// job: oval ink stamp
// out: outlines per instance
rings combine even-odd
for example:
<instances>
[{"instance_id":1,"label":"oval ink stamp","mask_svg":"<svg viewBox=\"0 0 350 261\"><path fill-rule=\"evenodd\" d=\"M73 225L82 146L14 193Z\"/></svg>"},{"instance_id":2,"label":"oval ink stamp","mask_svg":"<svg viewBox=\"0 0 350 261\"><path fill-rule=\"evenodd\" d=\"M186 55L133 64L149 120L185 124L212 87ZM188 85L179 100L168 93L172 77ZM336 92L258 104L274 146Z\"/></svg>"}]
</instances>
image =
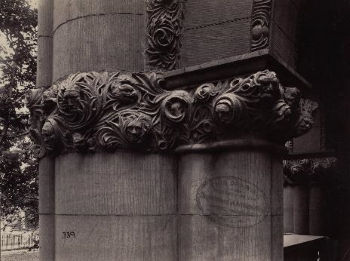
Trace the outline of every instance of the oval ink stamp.
<instances>
[{"instance_id":1,"label":"oval ink stamp","mask_svg":"<svg viewBox=\"0 0 350 261\"><path fill-rule=\"evenodd\" d=\"M207 217L211 221L219 225L233 227L246 227L253 226L261 222L269 213L270 205L265 195L256 185L233 176L218 176L207 180L198 188L196 196L197 205L203 215Z\"/></svg>"}]
</instances>

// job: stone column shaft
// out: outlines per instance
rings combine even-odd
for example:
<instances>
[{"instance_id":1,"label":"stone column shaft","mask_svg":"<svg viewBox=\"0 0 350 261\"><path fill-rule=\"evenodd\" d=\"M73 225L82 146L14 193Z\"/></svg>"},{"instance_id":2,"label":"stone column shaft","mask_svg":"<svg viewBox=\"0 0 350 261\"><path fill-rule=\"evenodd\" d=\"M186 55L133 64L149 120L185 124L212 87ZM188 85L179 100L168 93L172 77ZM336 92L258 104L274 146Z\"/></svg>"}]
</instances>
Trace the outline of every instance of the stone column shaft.
<instances>
[{"instance_id":1,"label":"stone column shaft","mask_svg":"<svg viewBox=\"0 0 350 261\"><path fill-rule=\"evenodd\" d=\"M202 152L189 151L181 155L179 165L179 191L180 239L179 246L180 260L184 261L229 260L255 260L264 261L283 260L283 235L282 184L283 178L280 173L282 169L280 156L258 146L249 146L247 140L236 141L228 148L221 148L222 152L210 151L210 146Z\"/></svg>"},{"instance_id":2,"label":"stone column shaft","mask_svg":"<svg viewBox=\"0 0 350 261\"><path fill-rule=\"evenodd\" d=\"M56 232L55 215L55 159L51 157L46 157L41 159L39 165L39 220L40 242L40 260L50 260L55 261L55 236Z\"/></svg>"},{"instance_id":3,"label":"stone column shaft","mask_svg":"<svg viewBox=\"0 0 350 261\"><path fill-rule=\"evenodd\" d=\"M38 46L37 69L37 73L36 84L37 88L48 88L52 83L52 37L53 15L53 4L54 0L40 0L38 8Z\"/></svg>"},{"instance_id":4,"label":"stone column shaft","mask_svg":"<svg viewBox=\"0 0 350 261\"><path fill-rule=\"evenodd\" d=\"M84 71L99 71L103 70L112 71L120 70L135 71L143 71L144 67L143 49L145 37L145 0L137 0L124 1L106 0L101 1L91 0L78 0L74 1L62 0L54 0L53 47L53 80L55 81L69 74Z\"/></svg>"},{"instance_id":5,"label":"stone column shaft","mask_svg":"<svg viewBox=\"0 0 350 261\"><path fill-rule=\"evenodd\" d=\"M176 208L176 166L173 156L153 154L142 154L130 152L119 152L114 154L108 154L102 153L90 155L70 154L56 158L56 224L55 229L56 233L55 256L57 261L66 260L85 261L106 260L121 260L125 261L144 260L176 260L177 225Z\"/></svg>"},{"instance_id":6,"label":"stone column shaft","mask_svg":"<svg viewBox=\"0 0 350 261\"><path fill-rule=\"evenodd\" d=\"M39 167L39 223L40 245L40 260L54 260L55 250L55 219L54 215L55 209L55 187L54 183L55 175L54 169L55 161L52 157L41 159ZM47 89L52 83L52 35L53 13L53 0L40 0L38 8L38 47L37 68L36 87L39 89Z\"/></svg>"}]
</instances>

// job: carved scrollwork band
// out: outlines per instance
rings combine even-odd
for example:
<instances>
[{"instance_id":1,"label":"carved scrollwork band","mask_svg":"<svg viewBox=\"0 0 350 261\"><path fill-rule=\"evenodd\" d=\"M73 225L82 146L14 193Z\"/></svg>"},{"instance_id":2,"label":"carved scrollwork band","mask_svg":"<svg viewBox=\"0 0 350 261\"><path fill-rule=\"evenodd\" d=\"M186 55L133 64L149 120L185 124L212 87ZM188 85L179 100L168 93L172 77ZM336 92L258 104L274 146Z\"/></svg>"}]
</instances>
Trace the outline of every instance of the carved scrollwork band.
<instances>
[{"instance_id":1,"label":"carved scrollwork band","mask_svg":"<svg viewBox=\"0 0 350 261\"><path fill-rule=\"evenodd\" d=\"M268 47L269 41L269 34L270 20L272 5L272 0L254 0L252 10L251 33L251 51L254 51Z\"/></svg>"},{"instance_id":2,"label":"carved scrollwork band","mask_svg":"<svg viewBox=\"0 0 350 261\"><path fill-rule=\"evenodd\" d=\"M239 77L229 80L205 83L192 90L166 90L162 88L165 81L162 75L157 73L93 72L73 74L46 90L34 90L28 98L28 106L31 112L32 124L32 136L41 149L41 155L69 151L114 151L118 149L137 149L149 151L158 151L171 150L180 145L204 143L249 136L267 139L281 144L291 137L301 135L311 127L313 110L302 108L304 103L297 88L284 88L279 82L274 72L266 70L244 77Z\"/></svg>"},{"instance_id":3,"label":"carved scrollwork band","mask_svg":"<svg viewBox=\"0 0 350 261\"><path fill-rule=\"evenodd\" d=\"M182 22L183 20L183 15L184 3L180 0L147 0L147 11L148 15L147 32L147 45L146 49L147 63L151 70L171 70L176 68L178 63L181 46L181 36L183 28Z\"/></svg>"},{"instance_id":4,"label":"carved scrollwork band","mask_svg":"<svg viewBox=\"0 0 350 261\"><path fill-rule=\"evenodd\" d=\"M336 180L334 176L336 172L337 166L337 159L334 157L329 157L325 158L302 159L296 160L286 160L283 162L284 170L284 181L285 185L307 185L315 183L321 185L331 185L328 183L332 180Z\"/></svg>"}]
</instances>

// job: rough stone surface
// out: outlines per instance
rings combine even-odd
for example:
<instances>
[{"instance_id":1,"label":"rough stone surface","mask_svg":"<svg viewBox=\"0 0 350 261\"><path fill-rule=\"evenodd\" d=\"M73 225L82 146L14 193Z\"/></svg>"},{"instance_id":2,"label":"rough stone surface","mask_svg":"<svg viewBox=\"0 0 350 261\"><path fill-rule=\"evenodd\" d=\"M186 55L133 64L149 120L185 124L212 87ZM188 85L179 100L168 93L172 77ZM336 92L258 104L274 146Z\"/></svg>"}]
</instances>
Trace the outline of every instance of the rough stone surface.
<instances>
[{"instance_id":1,"label":"rough stone surface","mask_svg":"<svg viewBox=\"0 0 350 261\"><path fill-rule=\"evenodd\" d=\"M173 156L151 154L147 155L133 152L119 152L114 154L93 154L89 155L73 154L64 155L56 158L55 209L55 244L56 260L99 260L103 261L116 260L176 260L176 228L177 224L176 211L177 198L176 185L176 166Z\"/></svg>"},{"instance_id":2,"label":"rough stone surface","mask_svg":"<svg viewBox=\"0 0 350 261\"><path fill-rule=\"evenodd\" d=\"M111 71L116 70L143 71L144 67L144 61L143 56L144 48L145 32L144 1L116 1L96 1L73 1L75 2L55 0L55 3L53 35L53 81L71 73L90 70L107 70Z\"/></svg>"},{"instance_id":3,"label":"rough stone surface","mask_svg":"<svg viewBox=\"0 0 350 261\"><path fill-rule=\"evenodd\" d=\"M39 223L40 245L40 260L45 261L54 261L55 252L55 214L54 216L55 208L55 170L54 172L55 164L55 159L48 157L40 160L39 167Z\"/></svg>"},{"instance_id":4,"label":"rough stone surface","mask_svg":"<svg viewBox=\"0 0 350 261\"><path fill-rule=\"evenodd\" d=\"M52 41L53 5L53 0L40 0L38 8L39 9L38 16L38 48L37 67L36 86L39 88L46 88L52 84Z\"/></svg>"},{"instance_id":5,"label":"rough stone surface","mask_svg":"<svg viewBox=\"0 0 350 261\"><path fill-rule=\"evenodd\" d=\"M297 35L298 24L300 23L300 15L301 11L299 5L304 1L280 0L276 1L273 1L273 10L271 20L271 41L270 46L271 52L279 57L290 66L295 69L297 68ZM300 2L297 4L294 2Z\"/></svg>"},{"instance_id":6,"label":"rough stone surface","mask_svg":"<svg viewBox=\"0 0 350 261\"><path fill-rule=\"evenodd\" d=\"M56 218L56 250L55 261L109 261L113 260L120 261L134 261L138 260L157 261L177 261L176 244L177 240L176 217L164 215L130 216L119 216L111 215L107 216L81 215L77 216L73 215L58 215ZM74 232L74 236L66 237L64 232L69 233Z\"/></svg>"},{"instance_id":7,"label":"rough stone surface","mask_svg":"<svg viewBox=\"0 0 350 261\"><path fill-rule=\"evenodd\" d=\"M113 154L109 153L101 153L84 155L80 154L68 154L56 158L56 193L55 214L71 215L160 215L175 214L176 208L176 167L175 162L172 156L152 154L145 154L129 152L118 152Z\"/></svg>"},{"instance_id":8,"label":"rough stone surface","mask_svg":"<svg viewBox=\"0 0 350 261\"><path fill-rule=\"evenodd\" d=\"M282 260L282 181L280 174L281 166L271 155L267 153L248 151L242 152L204 153L192 153L181 155L179 165L179 210L181 214L181 229L180 246L181 260ZM256 213L248 207L255 204ZM258 212L260 208L266 212ZM203 187L203 183L210 181ZM253 198L258 196L259 200Z\"/></svg>"},{"instance_id":9,"label":"rough stone surface","mask_svg":"<svg viewBox=\"0 0 350 261\"><path fill-rule=\"evenodd\" d=\"M185 2L184 26L183 43L181 54L180 66L184 67L198 64L249 52L250 38L250 21L252 1L244 1L240 0L230 1L225 0L213 1L207 0L203 1L195 0Z\"/></svg>"}]
</instances>

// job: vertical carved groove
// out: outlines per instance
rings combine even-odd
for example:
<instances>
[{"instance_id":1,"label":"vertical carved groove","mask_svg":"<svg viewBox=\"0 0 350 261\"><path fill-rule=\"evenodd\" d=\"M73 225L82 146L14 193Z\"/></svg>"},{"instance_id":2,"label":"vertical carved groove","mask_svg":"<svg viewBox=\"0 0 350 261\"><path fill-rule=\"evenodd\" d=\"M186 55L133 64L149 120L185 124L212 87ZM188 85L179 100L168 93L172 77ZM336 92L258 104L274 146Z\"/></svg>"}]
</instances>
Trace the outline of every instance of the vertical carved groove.
<instances>
[{"instance_id":1,"label":"vertical carved groove","mask_svg":"<svg viewBox=\"0 0 350 261\"><path fill-rule=\"evenodd\" d=\"M148 15L146 49L147 64L150 70L172 70L177 68L180 54L181 44L181 38L183 27L183 17L184 3L179 0L147 0L147 11Z\"/></svg>"},{"instance_id":2,"label":"vertical carved groove","mask_svg":"<svg viewBox=\"0 0 350 261\"><path fill-rule=\"evenodd\" d=\"M265 48L269 45L269 35L270 23L272 4L272 0L254 0L253 3L252 13L251 32L251 51L254 51Z\"/></svg>"}]
</instances>

